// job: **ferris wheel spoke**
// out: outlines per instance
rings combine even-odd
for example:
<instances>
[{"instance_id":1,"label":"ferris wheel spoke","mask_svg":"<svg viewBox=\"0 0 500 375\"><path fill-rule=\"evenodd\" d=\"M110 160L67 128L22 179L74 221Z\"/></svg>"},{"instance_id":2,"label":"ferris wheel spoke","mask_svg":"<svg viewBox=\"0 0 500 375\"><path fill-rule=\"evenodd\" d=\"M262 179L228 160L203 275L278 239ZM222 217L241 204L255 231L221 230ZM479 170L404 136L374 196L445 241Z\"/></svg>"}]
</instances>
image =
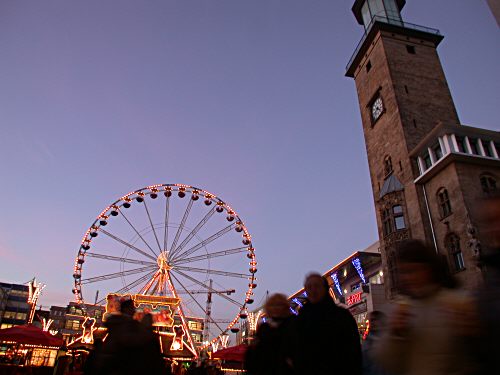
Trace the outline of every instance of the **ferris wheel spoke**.
<instances>
[{"instance_id":1,"label":"ferris wheel spoke","mask_svg":"<svg viewBox=\"0 0 500 375\"><path fill-rule=\"evenodd\" d=\"M157 267L156 265L154 266L149 266L135 269L108 274L89 278L87 279L82 279L81 282L83 284L87 284L111 279L139 273L146 272L152 269Z\"/></svg>"},{"instance_id":2,"label":"ferris wheel spoke","mask_svg":"<svg viewBox=\"0 0 500 375\"><path fill-rule=\"evenodd\" d=\"M201 255L188 258L184 258L177 261L172 262L172 266L174 266L174 267L179 264L189 263L197 261L202 260L218 257L245 252L249 249L246 245L245 247L242 247L225 250L220 251Z\"/></svg>"},{"instance_id":3,"label":"ferris wheel spoke","mask_svg":"<svg viewBox=\"0 0 500 375\"><path fill-rule=\"evenodd\" d=\"M196 279L192 277L187 274L176 269L175 271L171 269L171 272L175 272L181 275L185 278L199 285L209 291L223 298L241 308L243 307L243 305L235 300L227 296L223 293L216 290L208 286Z\"/></svg>"},{"instance_id":4,"label":"ferris wheel spoke","mask_svg":"<svg viewBox=\"0 0 500 375\"><path fill-rule=\"evenodd\" d=\"M151 251L157 258L158 256L148 243L147 243L143 237L135 227L129 220L126 216L122 210L118 209L121 212L122 216L132 228L139 237L143 242Z\"/></svg>"},{"instance_id":5,"label":"ferris wheel spoke","mask_svg":"<svg viewBox=\"0 0 500 375\"><path fill-rule=\"evenodd\" d=\"M215 207L212 207L209 211L199 222L187 236L177 248L172 248L171 255L171 257L174 257L174 255L179 253L191 240L208 221L215 212Z\"/></svg>"},{"instance_id":6,"label":"ferris wheel spoke","mask_svg":"<svg viewBox=\"0 0 500 375\"><path fill-rule=\"evenodd\" d=\"M122 239L116 236L105 230L101 227L99 230L104 234L118 242L137 252L150 259L151 259L156 262L157 259L148 254L142 250Z\"/></svg>"},{"instance_id":7,"label":"ferris wheel spoke","mask_svg":"<svg viewBox=\"0 0 500 375\"><path fill-rule=\"evenodd\" d=\"M183 229L188 216L190 212L194 201L190 199L185 211L183 217L179 226L176 233L174 240L170 249L175 251L176 246Z\"/></svg>"},{"instance_id":8,"label":"ferris wheel spoke","mask_svg":"<svg viewBox=\"0 0 500 375\"><path fill-rule=\"evenodd\" d=\"M163 237L164 242L164 246L163 250L166 251L167 251L168 236L168 229L169 213L170 197L166 197L165 213L164 230L164 239Z\"/></svg>"},{"instance_id":9,"label":"ferris wheel spoke","mask_svg":"<svg viewBox=\"0 0 500 375\"><path fill-rule=\"evenodd\" d=\"M156 270L154 270L145 275L144 275L132 282L128 284L114 293L115 294L120 294L129 290L136 287L136 286L149 279L155 274ZM107 298L104 298L99 301L95 304L99 305L103 304L106 299Z\"/></svg>"},{"instance_id":10,"label":"ferris wheel spoke","mask_svg":"<svg viewBox=\"0 0 500 375\"><path fill-rule=\"evenodd\" d=\"M234 228L235 224L233 223L222 229L216 233L201 242L180 254L178 254L175 258L171 259L174 261L178 260L183 259L188 256L212 242L219 238L228 232L233 228Z\"/></svg>"},{"instance_id":11,"label":"ferris wheel spoke","mask_svg":"<svg viewBox=\"0 0 500 375\"><path fill-rule=\"evenodd\" d=\"M199 302L192 294L182 283L176 276L171 273L172 276L176 281L189 296L190 294L190 296L197 306L206 314L205 308L203 308L203 307ZM219 329L222 333L224 331L217 323L211 316L206 316L210 319L211 323L214 323Z\"/></svg>"},{"instance_id":12,"label":"ferris wheel spoke","mask_svg":"<svg viewBox=\"0 0 500 375\"><path fill-rule=\"evenodd\" d=\"M109 260L135 264L146 265L154 266L156 264L153 262L144 261L133 259L113 256L90 252L86 252L86 256L90 256L90 257Z\"/></svg>"},{"instance_id":13,"label":"ferris wheel spoke","mask_svg":"<svg viewBox=\"0 0 500 375\"><path fill-rule=\"evenodd\" d=\"M249 274L244 274L231 272L216 270L202 268L198 268L182 266L176 266L175 269L178 270L193 272L210 274L239 278L248 278L252 276Z\"/></svg>"},{"instance_id":14,"label":"ferris wheel spoke","mask_svg":"<svg viewBox=\"0 0 500 375\"><path fill-rule=\"evenodd\" d=\"M154 227L149 210L146 203L146 200L143 201L148 218L153 233L158 246L159 251L161 252L162 251L161 246Z\"/></svg>"}]
</instances>

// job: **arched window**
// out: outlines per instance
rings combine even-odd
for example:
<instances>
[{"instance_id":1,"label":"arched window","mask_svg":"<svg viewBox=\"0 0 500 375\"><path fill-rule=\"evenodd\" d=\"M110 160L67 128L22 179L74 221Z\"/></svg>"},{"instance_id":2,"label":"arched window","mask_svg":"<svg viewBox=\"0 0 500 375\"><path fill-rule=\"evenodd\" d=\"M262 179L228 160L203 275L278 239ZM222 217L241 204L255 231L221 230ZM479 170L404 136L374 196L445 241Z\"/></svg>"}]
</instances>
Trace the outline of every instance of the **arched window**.
<instances>
[{"instance_id":1,"label":"arched window","mask_svg":"<svg viewBox=\"0 0 500 375\"><path fill-rule=\"evenodd\" d=\"M384 159L384 176L386 177L390 175L393 172L392 161L390 156L386 156Z\"/></svg>"},{"instance_id":2,"label":"arched window","mask_svg":"<svg viewBox=\"0 0 500 375\"><path fill-rule=\"evenodd\" d=\"M465 269L465 266L460 244L460 238L455 234L449 234L445 240L445 245L451 258L454 271L457 272Z\"/></svg>"},{"instance_id":3,"label":"arched window","mask_svg":"<svg viewBox=\"0 0 500 375\"><path fill-rule=\"evenodd\" d=\"M493 176L487 174L480 176L480 181L482 189L484 193L489 194L495 191L496 191L497 187L496 180Z\"/></svg>"},{"instance_id":4,"label":"arched window","mask_svg":"<svg viewBox=\"0 0 500 375\"><path fill-rule=\"evenodd\" d=\"M439 207L439 210L441 218L444 218L448 216L452 213L451 205L449 197L448 192L445 188L441 188L437 193L437 199Z\"/></svg>"}]
</instances>

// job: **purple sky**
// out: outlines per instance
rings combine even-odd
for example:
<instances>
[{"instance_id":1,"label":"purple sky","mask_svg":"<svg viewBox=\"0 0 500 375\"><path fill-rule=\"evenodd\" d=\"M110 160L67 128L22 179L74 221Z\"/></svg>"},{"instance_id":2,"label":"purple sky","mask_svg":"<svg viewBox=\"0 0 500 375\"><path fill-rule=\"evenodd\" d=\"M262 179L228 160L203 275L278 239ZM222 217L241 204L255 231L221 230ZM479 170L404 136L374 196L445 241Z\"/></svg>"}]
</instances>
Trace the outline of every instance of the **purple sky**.
<instances>
[{"instance_id":1,"label":"purple sky","mask_svg":"<svg viewBox=\"0 0 500 375\"><path fill-rule=\"evenodd\" d=\"M376 222L354 81L344 77L344 68L363 32L350 12L352 1L329 0L100 1L71 2L3 0L0 5L0 139L1 171L0 280L23 283L35 276L46 285L41 305L66 304L72 297L72 268L82 235L103 208L127 192L155 183L185 183L204 188L220 196L237 210L252 233L258 261L256 299L259 303L266 291L291 293L301 287L303 276L311 270L324 271L354 251L365 248L377 239ZM484 1L409 0L403 14L406 21L440 29L445 38L438 50L463 124L497 130L500 116L498 62L500 58L499 29Z\"/></svg>"}]
</instances>

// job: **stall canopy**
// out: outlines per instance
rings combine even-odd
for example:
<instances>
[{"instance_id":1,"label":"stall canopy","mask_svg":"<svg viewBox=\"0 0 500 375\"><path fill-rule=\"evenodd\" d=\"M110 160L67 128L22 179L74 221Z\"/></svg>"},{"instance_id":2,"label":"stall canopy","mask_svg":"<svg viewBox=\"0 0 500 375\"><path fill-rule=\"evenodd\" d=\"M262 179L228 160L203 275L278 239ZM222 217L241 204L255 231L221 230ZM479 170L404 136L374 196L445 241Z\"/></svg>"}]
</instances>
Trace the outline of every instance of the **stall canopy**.
<instances>
[{"instance_id":1,"label":"stall canopy","mask_svg":"<svg viewBox=\"0 0 500 375\"><path fill-rule=\"evenodd\" d=\"M239 345L220 350L217 351L212 354L212 358L224 360L229 361L240 362L244 362L245 354L247 350L248 346L244 344Z\"/></svg>"},{"instance_id":2,"label":"stall canopy","mask_svg":"<svg viewBox=\"0 0 500 375\"><path fill-rule=\"evenodd\" d=\"M34 326L26 325L19 326L15 326L10 328L0 330L0 341L13 342L20 344L24 344L44 346L59 347L63 345L63 340L55 337L39 328Z\"/></svg>"}]
</instances>

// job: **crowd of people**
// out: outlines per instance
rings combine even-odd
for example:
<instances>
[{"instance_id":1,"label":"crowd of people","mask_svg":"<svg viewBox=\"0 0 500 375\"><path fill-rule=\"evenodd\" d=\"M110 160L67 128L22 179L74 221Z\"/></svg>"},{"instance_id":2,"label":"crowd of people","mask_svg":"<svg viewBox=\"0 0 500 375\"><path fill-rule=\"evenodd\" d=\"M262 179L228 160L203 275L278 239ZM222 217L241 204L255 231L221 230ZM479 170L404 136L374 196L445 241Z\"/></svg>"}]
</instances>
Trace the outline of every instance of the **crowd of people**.
<instances>
[{"instance_id":1,"label":"crowd of people","mask_svg":"<svg viewBox=\"0 0 500 375\"><path fill-rule=\"evenodd\" d=\"M245 366L249 375L331 375L342 374L377 375L471 375L491 373L499 373L499 365L495 355L500 352L496 319L499 315L500 284L496 283L500 278L500 253L493 251L485 254L478 266L488 267L488 276L485 285L476 293L466 292L457 286L456 280L450 275L444 259L421 241L407 240L399 243L396 250L398 266L398 285L400 294L389 314L375 310L369 314L370 330L366 338L360 337L356 323L348 310L336 305L329 293L328 280L315 272L307 276L304 285L308 302L301 307L296 317L291 313L286 296L281 294L272 295L265 304L266 322L260 325L247 353ZM496 229L491 238L500 245L500 231Z\"/></svg>"},{"instance_id":2,"label":"crowd of people","mask_svg":"<svg viewBox=\"0 0 500 375\"><path fill-rule=\"evenodd\" d=\"M265 319L259 326L247 349L244 366L248 375L337 375L342 374L365 375L468 375L500 373L496 355L500 352L499 327L496 320L500 313L500 199L478 202L483 212L482 230L487 234L477 266L484 269L485 283L474 291L464 291L450 274L444 258L420 240L401 240L396 246L398 294L391 312L373 311L369 314L370 330L366 337L360 337L356 322L348 310L338 305L331 296L328 280L317 272L306 276L304 284L307 301L299 310L297 315L292 314L287 297L283 294L272 294L264 305ZM157 338L153 332L151 319L146 316L141 322L134 319L134 304L130 299L121 303L120 312L109 317L106 322L108 336L104 344L96 340L94 350L85 363L84 374L176 374L220 375L222 370L202 362L192 365L189 370L179 364L175 366L163 358Z\"/></svg>"}]
</instances>

